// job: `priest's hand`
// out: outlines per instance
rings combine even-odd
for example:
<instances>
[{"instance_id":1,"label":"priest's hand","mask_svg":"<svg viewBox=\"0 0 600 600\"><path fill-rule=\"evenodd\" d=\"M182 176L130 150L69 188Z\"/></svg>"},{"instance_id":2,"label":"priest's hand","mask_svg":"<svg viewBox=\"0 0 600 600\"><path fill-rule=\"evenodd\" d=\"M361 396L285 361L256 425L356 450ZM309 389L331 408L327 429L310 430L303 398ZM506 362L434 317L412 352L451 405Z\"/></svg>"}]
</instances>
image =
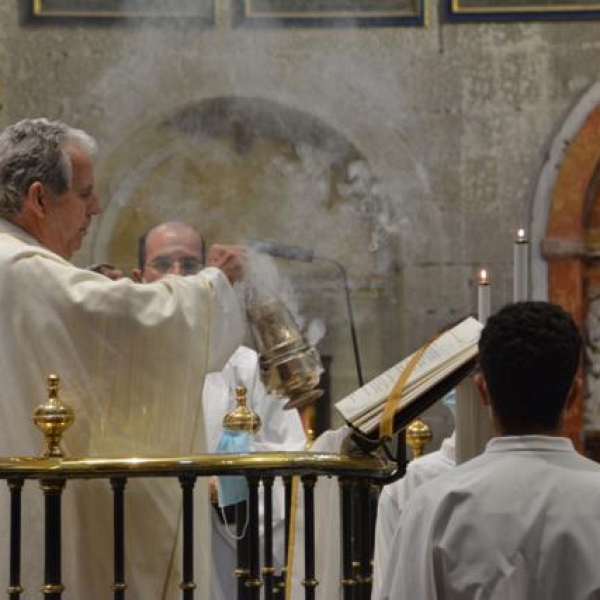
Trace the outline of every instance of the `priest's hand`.
<instances>
[{"instance_id":1,"label":"priest's hand","mask_svg":"<svg viewBox=\"0 0 600 600\"><path fill-rule=\"evenodd\" d=\"M209 249L207 254L206 263L206 267L216 267L222 270L232 284L233 283L242 279L244 275L247 257L247 248L240 246L231 246L227 245L213 244Z\"/></svg>"}]
</instances>

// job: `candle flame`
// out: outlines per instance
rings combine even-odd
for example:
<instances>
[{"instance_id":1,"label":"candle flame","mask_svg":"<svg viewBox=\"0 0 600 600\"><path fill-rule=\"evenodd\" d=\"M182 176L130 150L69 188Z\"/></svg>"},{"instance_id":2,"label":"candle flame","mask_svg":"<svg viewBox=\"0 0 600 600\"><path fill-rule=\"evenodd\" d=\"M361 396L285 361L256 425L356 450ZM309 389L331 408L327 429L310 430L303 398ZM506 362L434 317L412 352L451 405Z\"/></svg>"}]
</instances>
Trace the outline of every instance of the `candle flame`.
<instances>
[{"instance_id":1,"label":"candle flame","mask_svg":"<svg viewBox=\"0 0 600 600\"><path fill-rule=\"evenodd\" d=\"M484 285L489 283L489 275L487 270L486 269L482 269L479 274L479 283L480 285Z\"/></svg>"},{"instance_id":2,"label":"candle flame","mask_svg":"<svg viewBox=\"0 0 600 600\"><path fill-rule=\"evenodd\" d=\"M523 229L518 229L517 234L517 241L520 242L524 242L525 240L525 230Z\"/></svg>"}]
</instances>

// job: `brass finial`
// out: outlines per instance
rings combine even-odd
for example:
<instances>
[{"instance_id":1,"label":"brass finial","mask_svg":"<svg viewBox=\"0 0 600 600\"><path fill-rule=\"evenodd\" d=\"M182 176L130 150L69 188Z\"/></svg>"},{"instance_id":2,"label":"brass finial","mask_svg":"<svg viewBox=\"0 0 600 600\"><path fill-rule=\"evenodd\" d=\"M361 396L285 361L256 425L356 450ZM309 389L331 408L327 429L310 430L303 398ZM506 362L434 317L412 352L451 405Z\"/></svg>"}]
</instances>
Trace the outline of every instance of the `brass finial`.
<instances>
[{"instance_id":1,"label":"brass finial","mask_svg":"<svg viewBox=\"0 0 600 600\"><path fill-rule=\"evenodd\" d=\"M422 456L425 446L430 442L433 437L432 431L426 423L419 419L415 419L408 427L406 433L406 437L407 443L413 448L413 457L416 458Z\"/></svg>"},{"instance_id":2,"label":"brass finial","mask_svg":"<svg viewBox=\"0 0 600 600\"><path fill-rule=\"evenodd\" d=\"M224 415L222 423L223 428L233 431L247 431L254 434L258 432L261 426L261 421L259 416L253 411L246 406L247 389L243 386L236 386L236 407Z\"/></svg>"},{"instance_id":3,"label":"brass finial","mask_svg":"<svg viewBox=\"0 0 600 600\"><path fill-rule=\"evenodd\" d=\"M75 414L73 409L59 399L59 376L52 374L48 378L48 399L46 403L38 406L33 414L32 419L37 428L42 432L45 438L45 448L43 454L44 457L62 457L63 453L60 444L63 434L73 423L75 419Z\"/></svg>"}]
</instances>

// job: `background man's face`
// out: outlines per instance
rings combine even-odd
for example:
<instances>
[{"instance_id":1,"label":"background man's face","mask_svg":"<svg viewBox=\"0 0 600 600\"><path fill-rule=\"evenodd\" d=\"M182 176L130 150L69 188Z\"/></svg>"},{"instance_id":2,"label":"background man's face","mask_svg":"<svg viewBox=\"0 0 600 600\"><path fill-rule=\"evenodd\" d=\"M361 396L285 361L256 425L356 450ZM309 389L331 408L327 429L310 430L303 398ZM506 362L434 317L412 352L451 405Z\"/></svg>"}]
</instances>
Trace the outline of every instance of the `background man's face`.
<instances>
[{"instance_id":1,"label":"background man's face","mask_svg":"<svg viewBox=\"0 0 600 600\"><path fill-rule=\"evenodd\" d=\"M190 275L197 273L203 266L203 261L200 238L193 230L184 226L172 225L167 227L159 227L151 231L146 240L146 261L142 273L142 277L145 282L153 282L167 274Z\"/></svg>"}]
</instances>

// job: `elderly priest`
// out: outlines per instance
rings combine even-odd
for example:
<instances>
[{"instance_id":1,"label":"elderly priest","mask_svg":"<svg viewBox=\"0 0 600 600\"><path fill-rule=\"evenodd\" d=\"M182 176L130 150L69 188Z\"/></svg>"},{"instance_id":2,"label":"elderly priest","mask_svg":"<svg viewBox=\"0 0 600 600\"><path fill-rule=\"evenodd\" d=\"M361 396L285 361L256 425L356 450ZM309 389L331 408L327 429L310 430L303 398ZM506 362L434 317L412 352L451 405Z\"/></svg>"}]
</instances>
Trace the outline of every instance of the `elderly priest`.
<instances>
[{"instance_id":1,"label":"elderly priest","mask_svg":"<svg viewBox=\"0 0 600 600\"><path fill-rule=\"evenodd\" d=\"M0 371L2 382L0 453L4 455L39 455L42 440L31 424L32 410L46 398L45 382L49 373L60 375L63 399L76 410L76 423L67 435L63 446L68 456L147 455L180 455L189 452L195 435L204 431L201 396L205 372L220 369L244 338L243 318L231 282L242 275L243 268L237 254L223 260L221 269L210 268L188 278L171 278L141 287L128 279L113 281L96 273L74 267L68 260L79 247L93 217L99 213L99 203L94 188L94 140L83 131L43 119L25 120L7 128L0 136L0 305ZM181 579L177 554L182 540L178 539L179 491L176 481L133 481L127 485L128 586L131 597L149 600L179 597L177 587ZM92 600L111 597L112 539L110 486L107 481L72 481L63 495L63 580L66 600ZM43 519L41 491L25 486L23 584L33 596L42 582ZM207 584L210 543L197 544L196 580L199 585ZM0 539L7 540L9 523L8 494L1 495ZM7 556L0 554L3 565L0 586L8 571ZM195 516L205 532L208 514Z\"/></svg>"}]
</instances>

